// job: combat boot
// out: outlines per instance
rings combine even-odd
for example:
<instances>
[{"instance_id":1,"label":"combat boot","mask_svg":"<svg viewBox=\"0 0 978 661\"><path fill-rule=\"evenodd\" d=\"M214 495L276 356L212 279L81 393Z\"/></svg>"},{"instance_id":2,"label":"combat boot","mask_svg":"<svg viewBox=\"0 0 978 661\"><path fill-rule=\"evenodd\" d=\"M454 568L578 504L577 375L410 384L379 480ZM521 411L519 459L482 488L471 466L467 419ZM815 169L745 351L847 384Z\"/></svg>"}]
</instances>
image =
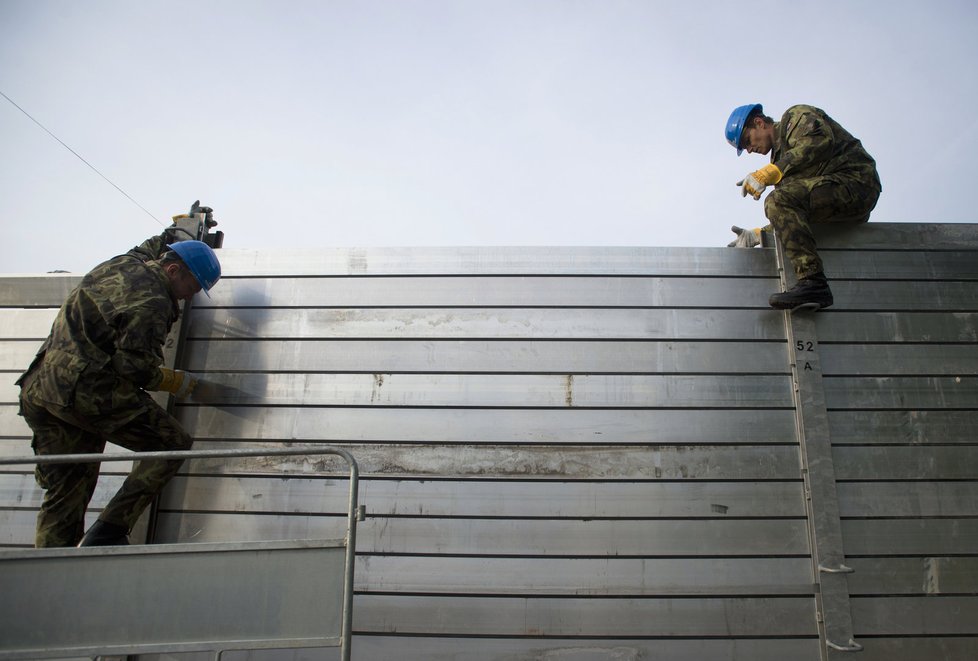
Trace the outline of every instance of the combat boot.
<instances>
[{"instance_id":1,"label":"combat boot","mask_svg":"<svg viewBox=\"0 0 978 661\"><path fill-rule=\"evenodd\" d=\"M769 299L769 305L776 309L793 309L803 305L817 305L819 309L831 306L834 300L826 278L823 273L818 273L807 278L799 280L797 284L788 291L771 295Z\"/></svg>"},{"instance_id":2,"label":"combat boot","mask_svg":"<svg viewBox=\"0 0 978 661\"><path fill-rule=\"evenodd\" d=\"M121 525L104 522L100 520L97 520L89 529L79 543L77 547L100 546L117 546L129 544L128 535L128 529Z\"/></svg>"}]
</instances>

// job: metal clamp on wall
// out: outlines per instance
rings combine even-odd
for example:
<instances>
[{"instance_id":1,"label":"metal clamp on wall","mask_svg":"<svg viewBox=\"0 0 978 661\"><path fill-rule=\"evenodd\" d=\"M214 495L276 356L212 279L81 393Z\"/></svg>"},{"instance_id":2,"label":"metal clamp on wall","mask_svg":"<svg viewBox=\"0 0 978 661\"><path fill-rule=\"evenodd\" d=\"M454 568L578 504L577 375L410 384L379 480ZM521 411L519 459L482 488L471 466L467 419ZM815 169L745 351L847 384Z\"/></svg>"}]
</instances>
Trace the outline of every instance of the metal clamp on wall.
<instances>
[{"instance_id":1,"label":"metal clamp on wall","mask_svg":"<svg viewBox=\"0 0 978 661\"><path fill-rule=\"evenodd\" d=\"M858 652L863 650L863 646L856 643L853 639L849 639L849 644L845 646L841 646L827 640L826 645L833 650L843 652Z\"/></svg>"}]
</instances>

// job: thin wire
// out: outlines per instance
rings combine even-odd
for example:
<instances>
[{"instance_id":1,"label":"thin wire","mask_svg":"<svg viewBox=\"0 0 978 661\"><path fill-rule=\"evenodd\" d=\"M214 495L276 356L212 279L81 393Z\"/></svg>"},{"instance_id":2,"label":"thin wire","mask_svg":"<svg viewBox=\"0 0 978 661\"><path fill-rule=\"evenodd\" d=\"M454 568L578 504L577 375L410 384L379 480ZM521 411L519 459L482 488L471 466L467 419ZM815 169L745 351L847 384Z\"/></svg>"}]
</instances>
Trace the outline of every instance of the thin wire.
<instances>
[{"instance_id":1,"label":"thin wire","mask_svg":"<svg viewBox=\"0 0 978 661\"><path fill-rule=\"evenodd\" d=\"M76 152L26 111L11 99L4 93L0 90L0 96L2 96L15 107L74 155L96 173L115 188L138 207L162 226L166 225L157 218L134 199L127 193L103 174L90 163Z\"/></svg>"}]
</instances>

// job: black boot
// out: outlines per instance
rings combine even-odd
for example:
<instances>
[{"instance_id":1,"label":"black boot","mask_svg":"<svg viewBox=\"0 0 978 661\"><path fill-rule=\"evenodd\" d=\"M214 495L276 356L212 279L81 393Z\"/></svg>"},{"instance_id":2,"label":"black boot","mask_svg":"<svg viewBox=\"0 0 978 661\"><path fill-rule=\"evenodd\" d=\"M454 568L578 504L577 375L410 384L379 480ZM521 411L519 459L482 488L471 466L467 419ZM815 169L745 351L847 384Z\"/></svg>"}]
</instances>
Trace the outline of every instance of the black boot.
<instances>
[{"instance_id":1,"label":"black boot","mask_svg":"<svg viewBox=\"0 0 978 661\"><path fill-rule=\"evenodd\" d=\"M799 306L809 304L817 305L819 309L831 306L834 300L826 278L823 273L818 273L807 278L799 280L797 284L786 292L773 294L769 299L769 305L776 309L793 309Z\"/></svg>"},{"instance_id":2,"label":"black boot","mask_svg":"<svg viewBox=\"0 0 978 661\"><path fill-rule=\"evenodd\" d=\"M128 530L126 527L97 520L88 530L78 545L78 547L98 546L117 546L129 544L128 535Z\"/></svg>"}]
</instances>

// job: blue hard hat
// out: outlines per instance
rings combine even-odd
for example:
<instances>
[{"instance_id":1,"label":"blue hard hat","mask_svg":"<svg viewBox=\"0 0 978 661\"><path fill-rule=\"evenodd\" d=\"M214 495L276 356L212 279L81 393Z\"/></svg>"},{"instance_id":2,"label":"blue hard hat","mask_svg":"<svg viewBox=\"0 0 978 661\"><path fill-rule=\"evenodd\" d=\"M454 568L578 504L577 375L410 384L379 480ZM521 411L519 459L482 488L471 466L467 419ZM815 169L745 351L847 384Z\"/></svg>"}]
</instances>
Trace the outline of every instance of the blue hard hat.
<instances>
[{"instance_id":1,"label":"blue hard hat","mask_svg":"<svg viewBox=\"0 0 978 661\"><path fill-rule=\"evenodd\" d=\"M194 240L188 240L170 244L170 249L177 253L195 278L205 293L217 283L221 276L221 267L215 252L205 242Z\"/></svg>"},{"instance_id":2,"label":"blue hard hat","mask_svg":"<svg viewBox=\"0 0 978 661\"><path fill-rule=\"evenodd\" d=\"M741 155L740 141L745 124L748 117L755 109L759 112L763 112L762 104L749 104L735 108L728 119L725 130L726 141L737 150L737 156Z\"/></svg>"}]
</instances>

